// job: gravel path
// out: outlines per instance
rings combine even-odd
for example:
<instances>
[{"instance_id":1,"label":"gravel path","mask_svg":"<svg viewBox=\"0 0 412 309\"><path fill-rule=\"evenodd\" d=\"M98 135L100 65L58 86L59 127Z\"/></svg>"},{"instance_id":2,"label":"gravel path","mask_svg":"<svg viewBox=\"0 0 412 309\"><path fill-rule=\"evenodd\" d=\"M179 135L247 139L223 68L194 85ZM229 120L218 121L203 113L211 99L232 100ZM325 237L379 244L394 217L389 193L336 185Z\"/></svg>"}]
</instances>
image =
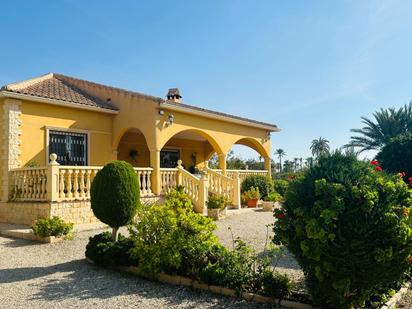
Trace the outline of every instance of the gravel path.
<instances>
[{"instance_id":1,"label":"gravel path","mask_svg":"<svg viewBox=\"0 0 412 309\"><path fill-rule=\"evenodd\" d=\"M77 233L75 240L51 244L40 244L25 240L0 237L0 308L105 308L256 308L269 308L269 306L255 304L226 297L221 297L205 292L145 280L125 274L96 267L84 262L84 252L88 237L100 231ZM266 237L266 225L273 222L272 214L259 211L251 210L227 218L217 222L218 227L217 234L224 245L232 245L232 237L228 227L232 228L233 233L253 245L257 251L262 251ZM280 266L292 265L292 272L300 273L292 259L288 257L281 261Z\"/></svg>"}]
</instances>

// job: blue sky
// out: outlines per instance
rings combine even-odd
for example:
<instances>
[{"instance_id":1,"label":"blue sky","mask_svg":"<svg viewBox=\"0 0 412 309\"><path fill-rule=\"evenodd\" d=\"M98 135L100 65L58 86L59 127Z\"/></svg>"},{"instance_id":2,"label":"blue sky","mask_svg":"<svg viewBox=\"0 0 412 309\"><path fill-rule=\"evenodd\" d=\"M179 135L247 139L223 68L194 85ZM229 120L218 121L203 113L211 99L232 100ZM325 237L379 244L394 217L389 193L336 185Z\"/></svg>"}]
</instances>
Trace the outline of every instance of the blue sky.
<instances>
[{"instance_id":1,"label":"blue sky","mask_svg":"<svg viewBox=\"0 0 412 309\"><path fill-rule=\"evenodd\" d=\"M169 87L179 87L186 103L235 114L277 124L283 131L272 135L273 149L284 148L289 158L310 156L310 141L321 136L329 140L332 148L337 148L348 142L351 128L361 127L360 116L369 116L381 107L401 106L412 100L412 34L411 1L246 1L239 0L224 1L55 1L2 1L0 26L2 30L0 54L0 85L51 72L56 72L163 97ZM236 148L244 158L254 154L241 148Z\"/></svg>"}]
</instances>

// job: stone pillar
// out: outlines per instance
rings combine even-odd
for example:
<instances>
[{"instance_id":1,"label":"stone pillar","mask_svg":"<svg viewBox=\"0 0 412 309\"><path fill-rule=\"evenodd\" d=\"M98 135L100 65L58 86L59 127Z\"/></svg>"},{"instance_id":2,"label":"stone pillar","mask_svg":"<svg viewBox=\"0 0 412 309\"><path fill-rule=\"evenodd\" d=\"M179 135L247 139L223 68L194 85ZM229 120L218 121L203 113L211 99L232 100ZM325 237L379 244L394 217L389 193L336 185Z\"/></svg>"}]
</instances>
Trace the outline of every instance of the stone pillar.
<instances>
[{"instance_id":1,"label":"stone pillar","mask_svg":"<svg viewBox=\"0 0 412 309\"><path fill-rule=\"evenodd\" d=\"M154 194L159 195L161 194L161 184L160 163L160 150L156 149L151 149L150 152L150 165L153 169L153 171L151 175L151 179L152 191Z\"/></svg>"},{"instance_id":2,"label":"stone pillar","mask_svg":"<svg viewBox=\"0 0 412 309\"><path fill-rule=\"evenodd\" d=\"M118 150L116 149L112 149L112 160L117 160L118 158Z\"/></svg>"},{"instance_id":3,"label":"stone pillar","mask_svg":"<svg viewBox=\"0 0 412 309\"><path fill-rule=\"evenodd\" d=\"M269 171L268 172L268 176L271 177L271 158L269 157L264 157L264 166L265 170Z\"/></svg>"},{"instance_id":4,"label":"stone pillar","mask_svg":"<svg viewBox=\"0 0 412 309\"><path fill-rule=\"evenodd\" d=\"M50 161L48 165L47 174L47 201L52 201L50 202L58 201L59 197L59 163L55 160L57 160L57 156L55 153L51 153L49 157L50 157Z\"/></svg>"},{"instance_id":5,"label":"stone pillar","mask_svg":"<svg viewBox=\"0 0 412 309\"><path fill-rule=\"evenodd\" d=\"M4 102L2 116L2 126L0 158L1 169L2 173L1 178L1 201L8 201L9 197L10 184L9 173L10 169L19 168L21 164L19 157L20 157L20 143L21 129L20 131L21 122L20 118L21 114L21 101L12 99L6 99Z\"/></svg>"},{"instance_id":6,"label":"stone pillar","mask_svg":"<svg viewBox=\"0 0 412 309\"><path fill-rule=\"evenodd\" d=\"M218 154L219 168L220 169L222 170L222 175L226 175L226 158L227 158L226 154L220 153L222 154Z\"/></svg>"},{"instance_id":7,"label":"stone pillar","mask_svg":"<svg viewBox=\"0 0 412 309\"><path fill-rule=\"evenodd\" d=\"M240 209L241 207L241 184L239 174L238 172L235 172L233 178L233 190L232 203L232 207L236 209Z\"/></svg>"},{"instance_id":8,"label":"stone pillar","mask_svg":"<svg viewBox=\"0 0 412 309\"><path fill-rule=\"evenodd\" d=\"M203 174L200 179L199 188L199 194L198 203L195 203L194 207L194 211L198 213L203 213L206 208L206 203L208 199L208 176L205 174Z\"/></svg>"}]
</instances>

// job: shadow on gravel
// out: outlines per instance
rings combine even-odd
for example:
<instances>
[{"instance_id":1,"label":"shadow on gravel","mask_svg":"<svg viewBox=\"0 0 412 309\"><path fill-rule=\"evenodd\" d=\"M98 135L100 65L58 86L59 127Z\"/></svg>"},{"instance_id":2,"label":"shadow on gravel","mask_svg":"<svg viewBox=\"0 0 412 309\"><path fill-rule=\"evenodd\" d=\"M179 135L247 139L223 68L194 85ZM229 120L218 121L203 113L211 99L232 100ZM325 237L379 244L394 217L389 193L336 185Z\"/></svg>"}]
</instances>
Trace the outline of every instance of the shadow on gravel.
<instances>
[{"instance_id":1,"label":"shadow on gravel","mask_svg":"<svg viewBox=\"0 0 412 309\"><path fill-rule=\"evenodd\" d=\"M70 299L76 299L80 300L91 299L108 299L128 295L136 295L133 304L138 307L140 301L144 307L146 300L154 299L153 300L161 301L161 306L166 308L170 306L187 305L188 301L195 302L199 305L205 305L209 308L271 308L236 299L232 299L220 296L216 296L208 292L194 290L186 287L176 286L146 280L127 274L101 268L89 264L84 260L77 260L49 267L41 268L28 268L0 271L0 278L14 277L13 281L20 280L26 280L39 277L48 276L40 283L36 283L37 288L41 290L33 295L32 299L46 301L60 301ZM8 282L6 279L2 282Z\"/></svg>"},{"instance_id":2,"label":"shadow on gravel","mask_svg":"<svg viewBox=\"0 0 412 309\"><path fill-rule=\"evenodd\" d=\"M13 238L5 236L1 236L8 240L0 246L14 248L32 246L38 245L42 245L44 244L35 241L23 239Z\"/></svg>"}]
</instances>

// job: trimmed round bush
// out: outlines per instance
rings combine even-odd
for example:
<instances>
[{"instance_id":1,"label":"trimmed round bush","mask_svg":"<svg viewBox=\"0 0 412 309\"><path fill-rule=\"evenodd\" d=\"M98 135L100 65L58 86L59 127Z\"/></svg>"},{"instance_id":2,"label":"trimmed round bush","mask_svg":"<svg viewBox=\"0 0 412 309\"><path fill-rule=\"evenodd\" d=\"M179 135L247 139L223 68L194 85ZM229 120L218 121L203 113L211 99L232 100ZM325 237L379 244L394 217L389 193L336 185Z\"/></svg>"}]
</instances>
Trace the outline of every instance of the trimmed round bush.
<instances>
[{"instance_id":1,"label":"trimmed round bush","mask_svg":"<svg viewBox=\"0 0 412 309\"><path fill-rule=\"evenodd\" d=\"M273 191L273 184L271 178L266 176L258 175L252 175L245 177L245 178L242 183L241 187L241 191L242 193L248 191L253 187L258 188L261 195L261 198L264 199Z\"/></svg>"},{"instance_id":2,"label":"trimmed round bush","mask_svg":"<svg viewBox=\"0 0 412 309\"><path fill-rule=\"evenodd\" d=\"M412 132L407 134L401 135L391 139L381 150L378 154L376 158L381 166L386 171L393 173L405 173L405 176L403 178L405 182L409 182L407 178L412 177Z\"/></svg>"},{"instance_id":3,"label":"trimmed round bush","mask_svg":"<svg viewBox=\"0 0 412 309\"><path fill-rule=\"evenodd\" d=\"M105 165L102 170L98 172L91 186L91 207L95 216L101 221L113 228L112 238L117 241L117 234L118 228L127 224L134 218L137 208L140 203L140 193L138 177L130 164L124 161L113 161Z\"/></svg>"},{"instance_id":4,"label":"trimmed round bush","mask_svg":"<svg viewBox=\"0 0 412 309\"><path fill-rule=\"evenodd\" d=\"M309 289L316 305L325 308L350 308L362 305L378 290L400 281L404 273L410 269L409 258L412 252L412 229L409 211L412 206L412 192L399 176L390 176L381 171L375 171L373 166L365 162L359 161L353 156L336 153L328 157L322 157L316 165L290 183L282 209L274 211L274 215L277 219L274 228L275 236L273 241L277 244L284 244L294 254L305 273Z\"/></svg>"}]
</instances>

